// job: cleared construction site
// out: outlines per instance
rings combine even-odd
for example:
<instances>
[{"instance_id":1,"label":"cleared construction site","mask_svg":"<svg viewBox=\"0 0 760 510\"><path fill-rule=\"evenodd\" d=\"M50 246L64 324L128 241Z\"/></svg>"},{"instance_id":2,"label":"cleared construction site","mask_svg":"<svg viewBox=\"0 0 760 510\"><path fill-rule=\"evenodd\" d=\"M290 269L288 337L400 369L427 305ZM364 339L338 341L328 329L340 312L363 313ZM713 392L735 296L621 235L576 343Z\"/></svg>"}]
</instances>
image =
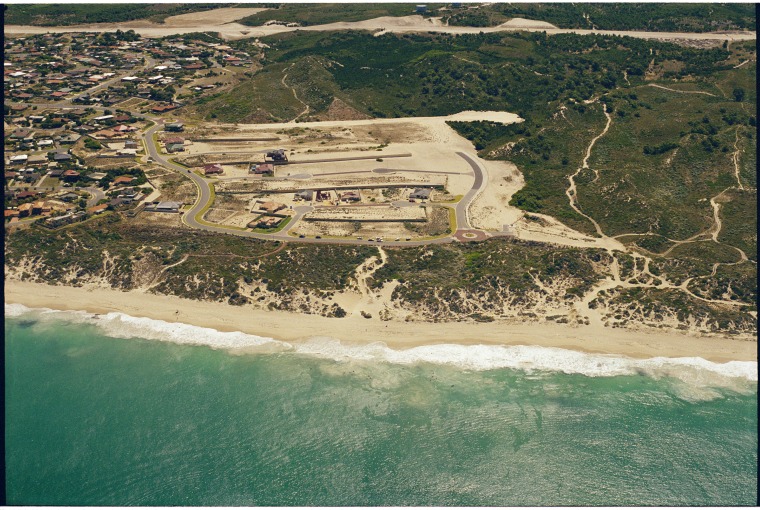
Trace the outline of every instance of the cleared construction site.
<instances>
[{"instance_id":1,"label":"cleared construction site","mask_svg":"<svg viewBox=\"0 0 760 510\"><path fill-rule=\"evenodd\" d=\"M461 149L471 150L471 145L452 130L443 118L432 118L338 121L261 125L223 125L191 129L183 134L183 148L174 154L173 160L204 176L214 188L215 199L204 215L204 220L218 225L299 237L426 239L451 235L458 228L469 228L457 223L455 211L466 195L471 200L484 182L482 176L476 176L473 165L456 154Z\"/></svg>"}]
</instances>

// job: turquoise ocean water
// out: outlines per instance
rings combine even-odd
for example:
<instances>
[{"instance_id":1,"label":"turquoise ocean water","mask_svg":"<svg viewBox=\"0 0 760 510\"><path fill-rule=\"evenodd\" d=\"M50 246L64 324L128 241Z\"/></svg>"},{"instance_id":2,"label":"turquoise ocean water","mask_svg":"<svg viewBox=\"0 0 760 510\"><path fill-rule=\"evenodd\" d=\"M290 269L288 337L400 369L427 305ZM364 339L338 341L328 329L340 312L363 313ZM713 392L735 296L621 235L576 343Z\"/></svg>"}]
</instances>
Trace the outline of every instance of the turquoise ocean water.
<instances>
[{"instance_id":1,"label":"turquoise ocean water","mask_svg":"<svg viewBox=\"0 0 760 510\"><path fill-rule=\"evenodd\" d=\"M5 340L6 484L9 505L374 505L458 506L581 505L754 505L757 498L757 363L715 364L696 359L638 361L543 348L435 346L396 352L379 345L352 348L324 338L296 347L275 341L111 314L97 318L89 314L32 310L6 304Z\"/></svg>"}]
</instances>

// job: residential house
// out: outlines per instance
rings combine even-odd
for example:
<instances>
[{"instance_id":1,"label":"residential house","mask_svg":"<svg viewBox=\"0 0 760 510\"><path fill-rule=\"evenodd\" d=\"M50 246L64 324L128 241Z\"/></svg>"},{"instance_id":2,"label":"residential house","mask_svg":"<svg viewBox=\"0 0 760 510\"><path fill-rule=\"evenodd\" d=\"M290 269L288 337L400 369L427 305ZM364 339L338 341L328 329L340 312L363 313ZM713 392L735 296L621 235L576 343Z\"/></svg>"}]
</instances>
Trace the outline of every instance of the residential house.
<instances>
[{"instance_id":1,"label":"residential house","mask_svg":"<svg viewBox=\"0 0 760 510\"><path fill-rule=\"evenodd\" d=\"M416 188L410 195L410 199L415 199L428 200L433 189L427 188Z\"/></svg>"},{"instance_id":2,"label":"residential house","mask_svg":"<svg viewBox=\"0 0 760 510\"><path fill-rule=\"evenodd\" d=\"M50 212L50 206L46 207L44 201L42 200L37 200L39 201L32 202L31 214L34 215L42 214L44 209L48 210L46 212Z\"/></svg>"},{"instance_id":3,"label":"residential house","mask_svg":"<svg viewBox=\"0 0 760 510\"><path fill-rule=\"evenodd\" d=\"M16 140L22 140L29 137L32 137L34 133L31 129L23 128L16 128L9 136L10 138Z\"/></svg>"},{"instance_id":4,"label":"residential house","mask_svg":"<svg viewBox=\"0 0 760 510\"><path fill-rule=\"evenodd\" d=\"M224 172L222 165L218 164L208 164L204 166L204 173L206 176L223 174Z\"/></svg>"},{"instance_id":5,"label":"residential house","mask_svg":"<svg viewBox=\"0 0 760 510\"><path fill-rule=\"evenodd\" d=\"M262 216L252 221L246 226L249 228L274 228L279 225L282 220L281 218L268 216Z\"/></svg>"},{"instance_id":6,"label":"residential house","mask_svg":"<svg viewBox=\"0 0 760 510\"><path fill-rule=\"evenodd\" d=\"M279 162L287 162L288 160L284 149L276 149L267 152L265 157L265 161L271 161L276 163Z\"/></svg>"},{"instance_id":7,"label":"residential house","mask_svg":"<svg viewBox=\"0 0 760 510\"><path fill-rule=\"evenodd\" d=\"M86 213L83 211L71 213L61 216L50 218L44 222L45 224L52 228L54 228L82 220L86 217Z\"/></svg>"},{"instance_id":8,"label":"residential house","mask_svg":"<svg viewBox=\"0 0 760 510\"><path fill-rule=\"evenodd\" d=\"M108 204L104 203L99 205L93 206L86 209L87 212L91 214L99 214L103 212L108 208Z\"/></svg>"},{"instance_id":9,"label":"residential house","mask_svg":"<svg viewBox=\"0 0 760 510\"><path fill-rule=\"evenodd\" d=\"M126 203L131 203L138 198L141 193L139 189L134 189L134 188L130 190L126 190L118 195L118 198L122 199Z\"/></svg>"},{"instance_id":10,"label":"residential house","mask_svg":"<svg viewBox=\"0 0 760 510\"><path fill-rule=\"evenodd\" d=\"M270 201L259 204L259 209L267 213L272 214L287 207L283 204L279 203Z\"/></svg>"},{"instance_id":11,"label":"residential house","mask_svg":"<svg viewBox=\"0 0 760 510\"><path fill-rule=\"evenodd\" d=\"M310 201L313 199L314 191L312 190L304 190L296 193L294 197L295 200L299 200Z\"/></svg>"},{"instance_id":12,"label":"residential house","mask_svg":"<svg viewBox=\"0 0 760 510\"><path fill-rule=\"evenodd\" d=\"M68 182L72 182L78 180L80 177L80 173L75 170L71 169L63 172L62 177L64 181Z\"/></svg>"},{"instance_id":13,"label":"residential house","mask_svg":"<svg viewBox=\"0 0 760 510\"><path fill-rule=\"evenodd\" d=\"M254 164L252 167L252 173L257 175L268 176L274 176L274 165L266 163L264 164Z\"/></svg>"},{"instance_id":14,"label":"residential house","mask_svg":"<svg viewBox=\"0 0 760 510\"><path fill-rule=\"evenodd\" d=\"M121 134L136 131L137 129L136 127L124 125L123 124L113 128L114 131Z\"/></svg>"},{"instance_id":15,"label":"residential house","mask_svg":"<svg viewBox=\"0 0 760 510\"><path fill-rule=\"evenodd\" d=\"M113 199L108 202L108 206L115 209L116 208L122 205L124 205L132 201L129 201L129 202L122 198L117 197Z\"/></svg>"},{"instance_id":16,"label":"residential house","mask_svg":"<svg viewBox=\"0 0 760 510\"><path fill-rule=\"evenodd\" d=\"M27 160L27 165L32 166L43 166L47 164L48 160L45 154L36 154L34 155L30 155Z\"/></svg>"},{"instance_id":17,"label":"residential house","mask_svg":"<svg viewBox=\"0 0 760 510\"><path fill-rule=\"evenodd\" d=\"M167 201L165 202L161 202L155 206L155 212L167 212L174 213L179 212L180 206L178 202Z\"/></svg>"},{"instance_id":18,"label":"residential house","mask_svg":"<svg viewBox=\"0 0 760 510\"><path fill-rule=\"evenodd\" d=\"M350 202L357 202L361 200L361 197L358 191L346 191L340 195L340 199L341 201Z\"/></svg>"},{"instance_id":19,"label":"residential house","mask_svg":"<svg viewBox=\"0 0 760 510\"><path fill-rule=\"evenodd\" d=\"M133 183L136 179L135 177L126 175L122 175L115 178L113 182L114 185L128 185Z\"/></svg>"},{"instance_id":20,"label":"residential house","mask_svg":"<svg viewBox=\"0 0 760 510\"><path fill-rule=\"evenodd\" d=\"M32 207L32 203L27 203L20 205L18 208L18 217L23 218L23 217L27 217L31 215Z\"/></svg>"},{"instance_id":21,"label":"residential house","mask_svg":"<svg viewBox=\"0 0 760 510\"><path fill-rule=\"evenodd\" d=\"M82 139L82 135L78 135L73 133L71 133L61 136L61 139L57 141L62 145L70 145L76 143L81 137Z\"/></svg>"}]
</instances>

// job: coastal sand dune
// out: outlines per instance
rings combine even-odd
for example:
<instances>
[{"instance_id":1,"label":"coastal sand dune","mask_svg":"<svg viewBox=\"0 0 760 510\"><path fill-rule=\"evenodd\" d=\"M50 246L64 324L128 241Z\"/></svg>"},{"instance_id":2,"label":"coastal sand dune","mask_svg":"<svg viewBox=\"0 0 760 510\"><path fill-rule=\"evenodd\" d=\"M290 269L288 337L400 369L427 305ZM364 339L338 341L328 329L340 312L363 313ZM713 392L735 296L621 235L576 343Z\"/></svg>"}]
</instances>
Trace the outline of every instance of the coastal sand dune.
<instances>
[{"instance_id":1,"label":"coastal sand dune","mask_svg":"<svg viewBox=\"0 0 760 510\"><path fill-rule=\"evenodd\" d=\"M340 319L276 311L266 311L217 303L196 301L135 291L123 292L99 287L77 288L6 280L5 302L22 304L28 307L87 311L93 313L119 312L135 317L143 317L210 328L219 331L238 331L288 342L305 342L316 337L330 337L352 345L380 342L394 349L404 349L425 345L448 344L473 345L534 345L597 353L624 355L635 358L670 357L700 357L717 363L757 360L756 342L716 337L695 337L669 332L647 332L601 328L590 326L573 327L556 324L529 324L444 322L434 323L384 321L353 316Z\"/></svg>"},{"instance_id":2,"label":"coastal sand dune","mask_svg":"<svg viewBox=\"0 0 760 510\"><path fill-rule=\"evenodd\" d=\"M559 28L550 23L546 22L521 18L514 18L498 26L502 28L521 29L557 29Z\"/></svg>"},{"instance_id":3,"label":"coastal sand dune","mask_svg":"<svg viewBox=\"0 0 760 510\"><path fill-rule=\"evenodd\" d=\"M677 40L726 41L753 40L757 37L754 32L741 31L697 33L560 29L546 22L516 18L495 27L444 26L439 18L425 18L419 15L395 17L383 17L353 22L341 22L303 27L288 27L284 25L273 25L253 27L240 24L235 21L262 9L223 8L214 10L170 17L165 24L157 24L143 20L117 24L109 23L59 27L49 27L8 25L4 27L6 35L18 35L69 32L105 32L132 28L144 37L157 37L194 32L217 32L223 38L229 40L264 36L297 30L314 31L337 30L366 30L375 31L379 34L388 33L433 32L455 34L470 34L525 30L530 31L544 31L548 34L566 33L616 35L650 39Z\"/></svg>"}]
</instances>

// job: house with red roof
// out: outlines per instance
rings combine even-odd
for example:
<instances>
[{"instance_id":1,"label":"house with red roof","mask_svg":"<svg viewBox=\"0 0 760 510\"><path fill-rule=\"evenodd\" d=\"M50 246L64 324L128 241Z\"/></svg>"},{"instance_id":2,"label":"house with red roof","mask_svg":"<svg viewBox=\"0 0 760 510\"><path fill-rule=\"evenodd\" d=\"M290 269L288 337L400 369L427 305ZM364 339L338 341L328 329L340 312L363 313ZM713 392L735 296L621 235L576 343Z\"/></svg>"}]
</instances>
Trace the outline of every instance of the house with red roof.
<instances>
[{"instance_id":1,"label":"house with red roof","mask_svg":"<svg viewBox=\"0 0 760 510\"><path fill-rule=\"evenodd\" d=\"M223 174L223 168L221 164L208 164L204 166L204 173L206 176L218 174Z\"/></svg>"}]
</instances>

